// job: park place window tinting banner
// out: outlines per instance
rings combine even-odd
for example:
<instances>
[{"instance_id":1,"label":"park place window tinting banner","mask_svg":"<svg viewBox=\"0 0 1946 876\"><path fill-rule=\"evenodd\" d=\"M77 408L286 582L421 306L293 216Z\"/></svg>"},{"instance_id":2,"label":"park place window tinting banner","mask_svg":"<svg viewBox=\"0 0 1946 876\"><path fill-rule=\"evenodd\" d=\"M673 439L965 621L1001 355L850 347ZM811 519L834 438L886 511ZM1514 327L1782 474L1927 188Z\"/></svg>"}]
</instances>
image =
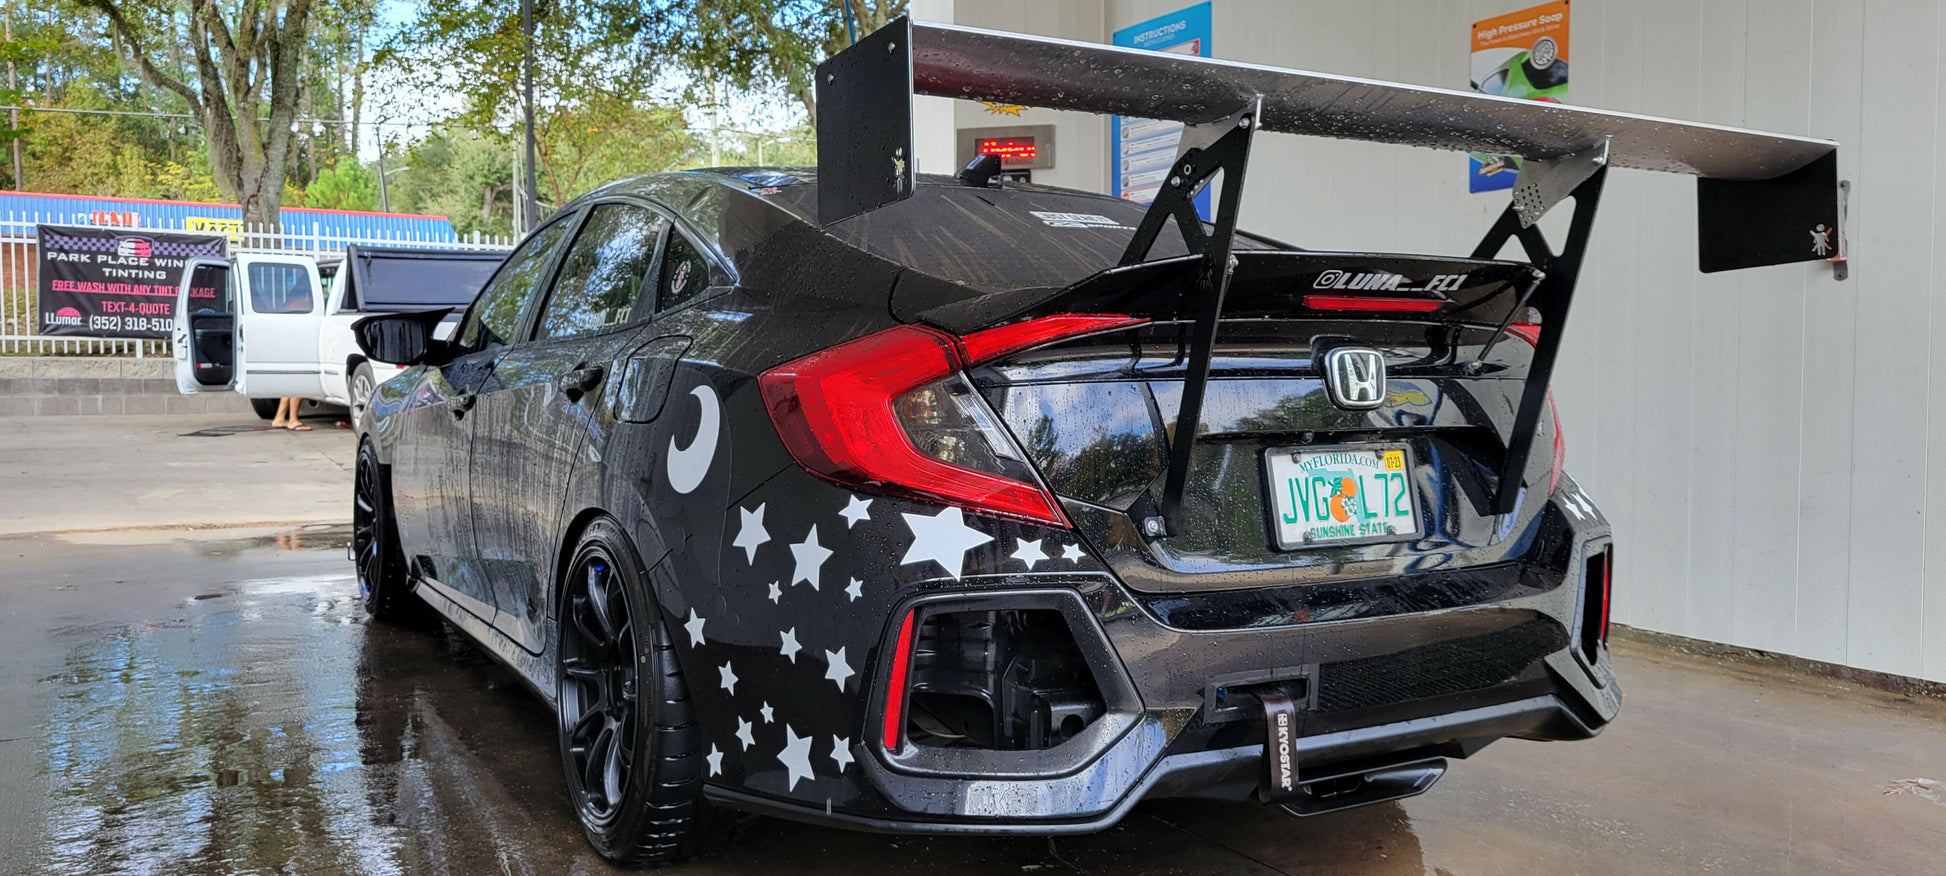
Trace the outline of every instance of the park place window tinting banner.
<instances>
[{"instance_id":1,"label":"park place window tinting banner","mask_svg":"<svg viewBox=\"0 0 1946 876\"><path fill-rule=\"evenodd\" d=\"M1110 128L1111 194L1144 205L1151 203L1174 161L1183 130L1182 123L1113 115ZM1116 31L1111 42L1117 46L1212 58L1211 45L1212 22L1211 3L1205 2ZM1197 211L1206 220L1210 220L1210 190L1206 187L1196 198Z\"/></svg>"},{"instance_id":2,"label":"park place window tinting banner","mask_svg":"<svg viewBox=\"0 0 1946 876\"><path fill-rule=\"evenodd\" d=\"M228 243L223 236L136 232L125 229L39 225L38 230L38 328L40 334L138 338L167 338L173 325L173 311L184 266L189 258L199 256L223 257ZM216 290L192 290L192 297L215 303Z\"/></svg>"},{"instance_id":3,"label":"park place window tinting banner","mask_svg":"<svg viewBox=\"0 0 1946 876\"><path fill-rule=\"evenodd\" d=\"M1470 86L1480 93L1511 98L1560 103L1567 98L1569 62L1569 1L1560 0L1476 22L1471 29ZM1521 161L1518 157L1481 154L1469 155L1469 192L1482 192L1509 189L1514 186Z\"/></svg>"}]
</instances>

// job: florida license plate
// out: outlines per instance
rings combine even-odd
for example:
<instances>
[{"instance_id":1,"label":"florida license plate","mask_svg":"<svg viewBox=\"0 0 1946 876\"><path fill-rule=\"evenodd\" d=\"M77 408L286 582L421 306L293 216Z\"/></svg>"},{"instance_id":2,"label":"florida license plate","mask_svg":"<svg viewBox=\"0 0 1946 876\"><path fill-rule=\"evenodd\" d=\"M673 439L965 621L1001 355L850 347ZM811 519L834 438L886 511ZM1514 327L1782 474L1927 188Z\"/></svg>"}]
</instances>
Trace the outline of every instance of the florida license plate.
<instances>
[{"instance_id":1,"label":"florida license plate","mask_svg":"<svg viewBox=\"0 0 1946 876\"><path fill-rule=\"evenodd\" d=\"M1266 452L1271 527L1279 550L1323 545L1381 541L1416 536L1419 532L1416 503L1409 485L1410 457L1406 447L1380 445L1326 448L1278 448Z\"/></svg>"}]
</instances>

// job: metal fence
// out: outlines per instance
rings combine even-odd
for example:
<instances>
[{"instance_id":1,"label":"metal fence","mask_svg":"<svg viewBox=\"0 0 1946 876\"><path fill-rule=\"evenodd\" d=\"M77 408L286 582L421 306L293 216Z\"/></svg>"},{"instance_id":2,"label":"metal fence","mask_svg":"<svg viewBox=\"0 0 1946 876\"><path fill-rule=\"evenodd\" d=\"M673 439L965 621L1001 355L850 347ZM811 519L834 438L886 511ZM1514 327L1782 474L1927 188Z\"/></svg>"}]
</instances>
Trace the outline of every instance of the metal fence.
<instances>
[{"instance_id":1,"label":"metal fence","mask_svg":"<svg viewBox=\"0 0 1946 876\"><path fill-rule=\"evenodd\" d=\"M170 356L168 339L97 338L68 335L51 336L39 334L37 301L39 284L37 226L41 224L90 225L60 214L8 212L0 221L0 355ZM183 232L202 234L228 234L232 254L248 251L317 256L341 254L349 244L434 249L508 250L515 241L510 237L490 235L390 234L360 235L328 232L314 222L307 230L288 223L277 229L246 224L235 230L185 229L179 226L148 225L128 231Z\"/></svg>"}]
</instances>

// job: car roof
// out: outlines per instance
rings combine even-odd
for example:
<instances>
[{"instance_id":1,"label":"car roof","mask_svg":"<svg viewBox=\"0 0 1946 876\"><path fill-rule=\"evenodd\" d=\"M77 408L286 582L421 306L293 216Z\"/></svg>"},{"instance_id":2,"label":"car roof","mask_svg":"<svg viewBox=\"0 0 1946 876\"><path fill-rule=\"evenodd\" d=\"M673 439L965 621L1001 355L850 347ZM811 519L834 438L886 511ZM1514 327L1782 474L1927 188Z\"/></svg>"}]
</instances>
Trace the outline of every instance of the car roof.
<instances>
[{"instance_id":1,"label":"car roof","mask_svg":"<svg viewBox=\"0 0 1946 876\"><path fill-rule=\"evenodd\" d=\"M736 263L755 258L777 258L777 248L753 245L752 234L778 236L786 225L815 230L818 243L855 249L959 288L950 296L1064 288L1118 264L1147 205L1088 192L1031 184L974 187L945 175L919 174L911 197L823 228L816 222L817 174L813 169L782 167L726 167L643 175L609 183L584 198L632 195L655 200L679 214L692 232L732 263L740 277L761 266ZM1158 236L1150 257L1156 259L1187 254L1180 237L1171 227ZM1270 241L1239 237L1238 248L1288 248ZM816 254L799 248L792 252L814 259Z\"/></svg>"}]
</instances>

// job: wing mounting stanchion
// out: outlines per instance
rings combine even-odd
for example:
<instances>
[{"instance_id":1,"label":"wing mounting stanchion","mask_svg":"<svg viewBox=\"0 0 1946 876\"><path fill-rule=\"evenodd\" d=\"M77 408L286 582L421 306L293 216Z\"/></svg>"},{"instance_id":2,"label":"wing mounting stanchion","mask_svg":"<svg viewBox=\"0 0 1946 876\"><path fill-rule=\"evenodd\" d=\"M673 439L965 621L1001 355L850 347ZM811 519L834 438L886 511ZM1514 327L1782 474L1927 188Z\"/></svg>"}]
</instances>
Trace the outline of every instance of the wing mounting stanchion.
<instances>
[{"instance_id":1,"label":"wing mounting stanchion","mask_svg":"<svg viewBox=\"0 0 1946 876\"><path fill-rule=\"evenodd\" d=\"M1173 219L1190 253L1201 257L1195 284L1184 302L1194 312L1181 402L1178 410L1159 513L1137 513L1145 534L1151 538L1176 534L1182 500L1208 382L1218 324L1235 265L1231 252L1238 216L1243 181L1260 102L1252 101L1249 107L1218 123L1184 128L1185 146L1146 212L1119 264L1126 266L1145 262L1163 228ZM1196 195L1220 171L1223 178L1211 231L1206 232L1193 202ZM1214 135L1214 141L1203 147L1188 145L1195 137Z\"/></svg>"},{"instance_id":2,"label":"wing mounting stanchion","mask_svg":"<svg viewBox=\"0 0 1946 876\"><path fill-rule=\"evenodd\" d=\"M1567 156L1524 162L1512 200L1470 255L1476 259L1493 259L1511 238L1520 242L1530 262L1545 274L1528 299L1541 313L1540 329L1502 464L1494 504L1494 514L1512 514L1522 492L1522 477L1532 448L1559 349L1580 266L1584 258L1607 169L1606 144ZM1575 204L1561 252L1553 252L1536 222L1555 204L1570 198Z\"/></svg>"}]
</instances>

